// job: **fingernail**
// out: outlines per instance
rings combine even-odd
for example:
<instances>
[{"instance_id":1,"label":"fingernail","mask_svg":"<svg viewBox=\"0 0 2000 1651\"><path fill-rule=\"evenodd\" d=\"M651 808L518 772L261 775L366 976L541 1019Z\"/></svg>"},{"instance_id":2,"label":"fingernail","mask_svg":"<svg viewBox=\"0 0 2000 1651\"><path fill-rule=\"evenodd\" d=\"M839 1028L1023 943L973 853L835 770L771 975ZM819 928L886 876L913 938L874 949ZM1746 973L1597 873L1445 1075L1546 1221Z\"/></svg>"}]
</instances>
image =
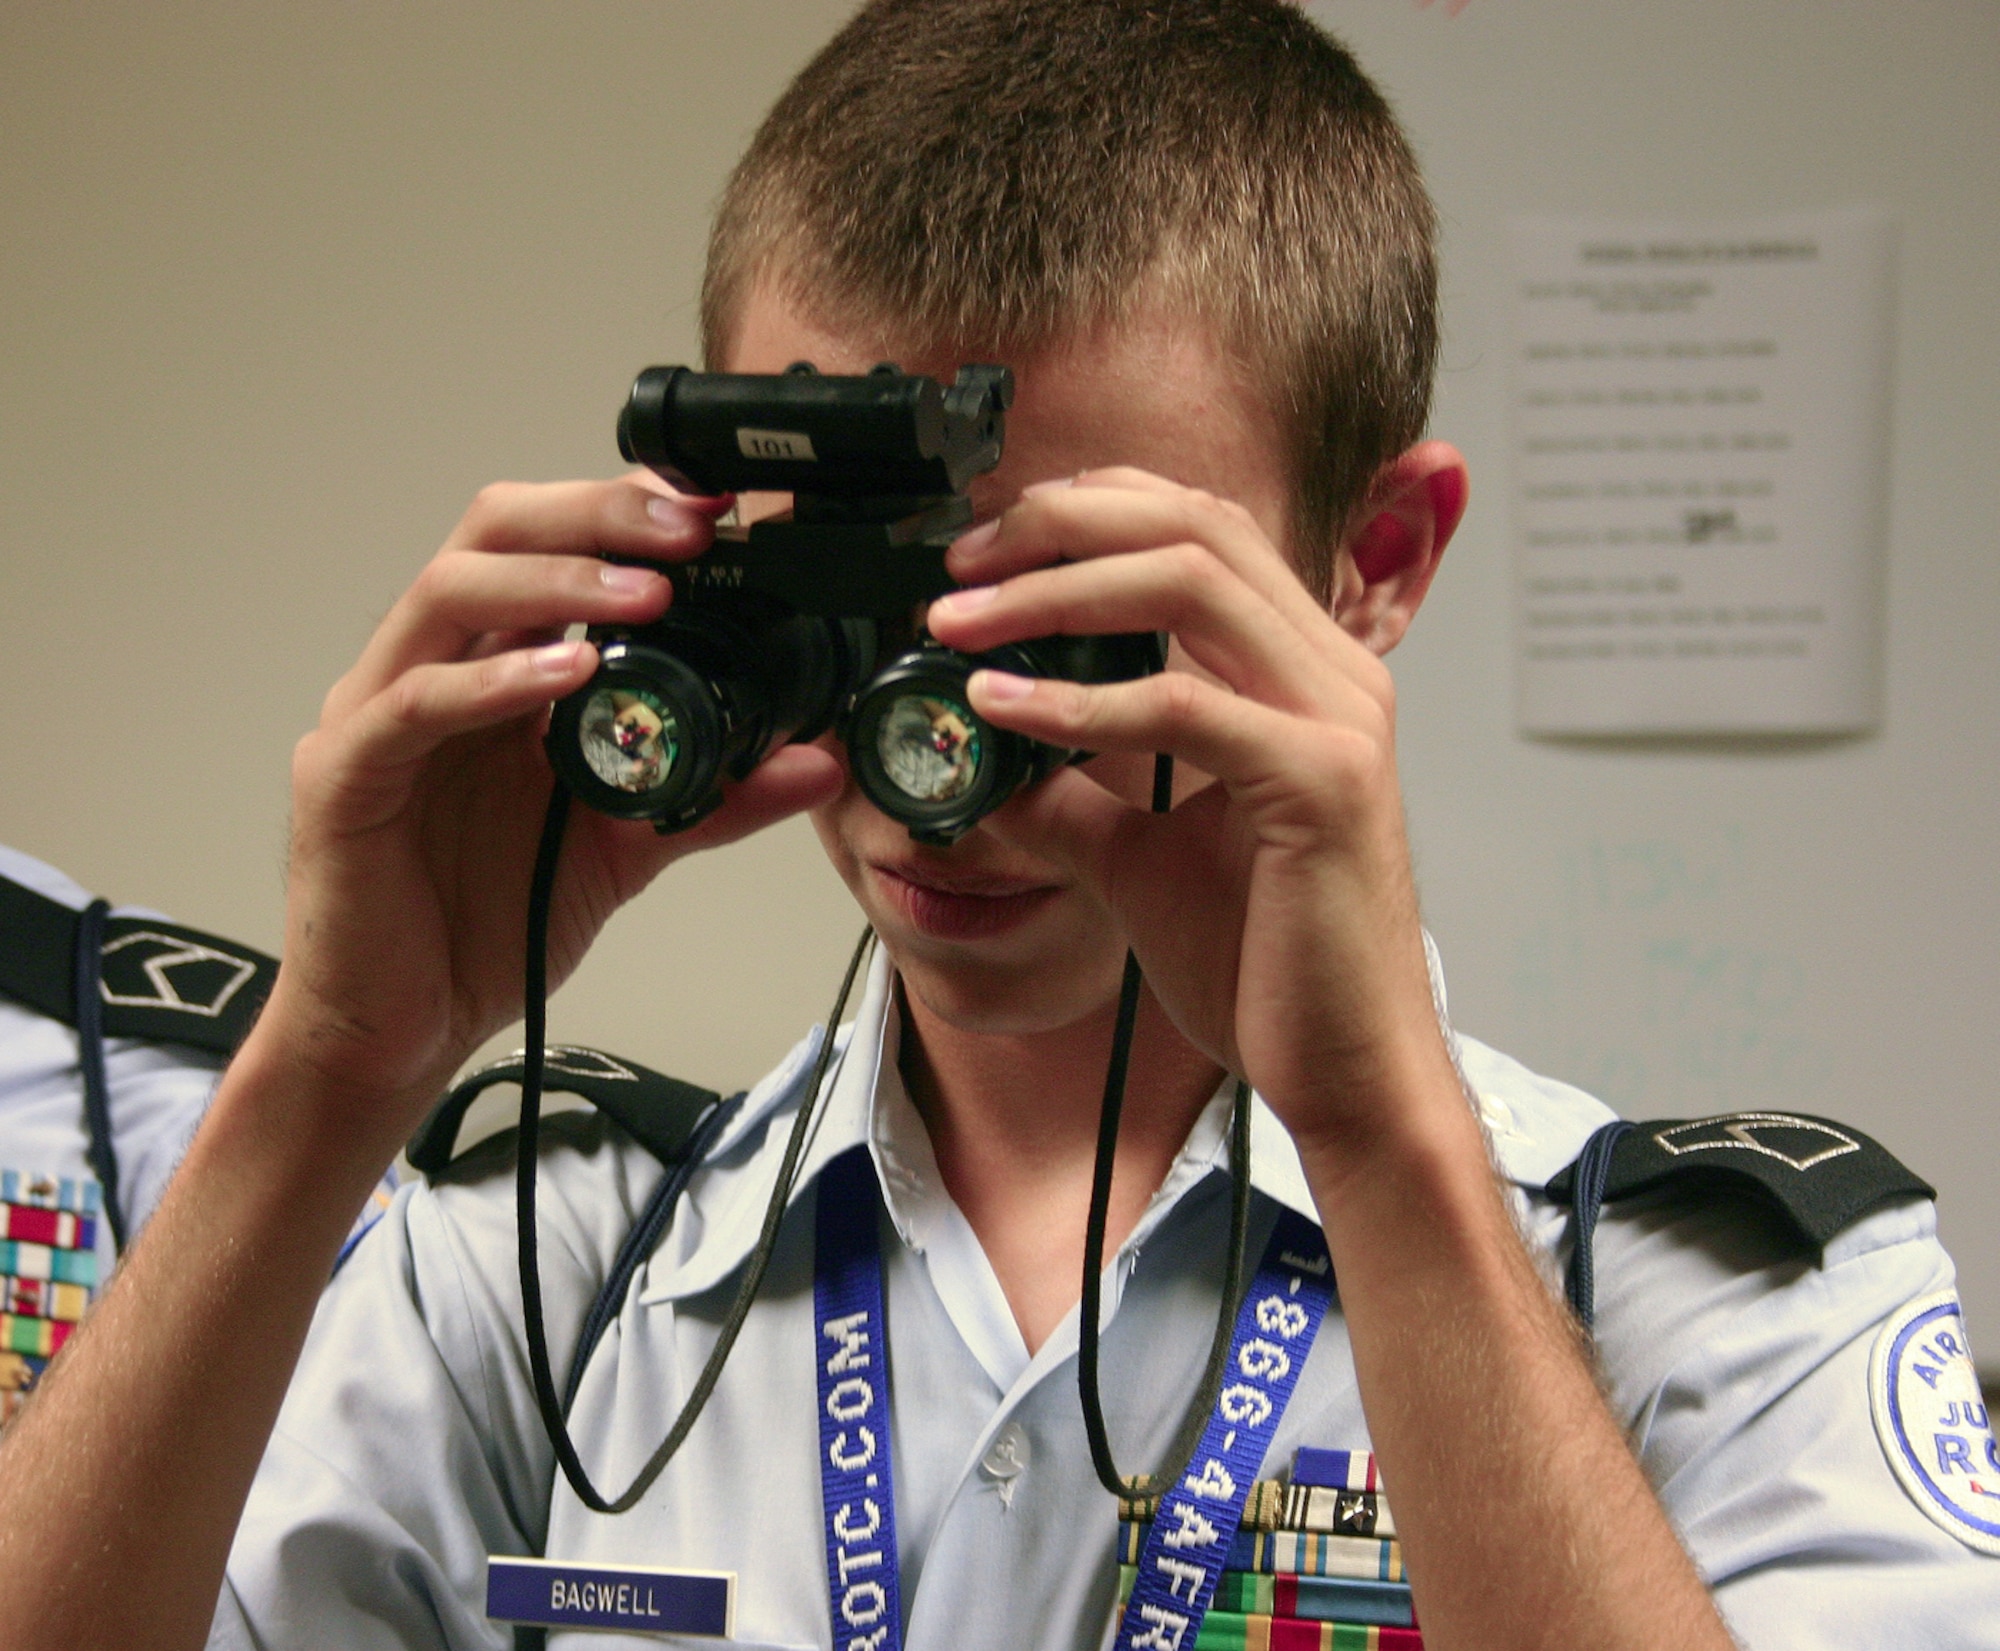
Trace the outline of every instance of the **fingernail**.
<instances>
[{"instance_id":1,"label":"fingernail","mask_svg":"<svg viewBox=\"0 0 2000 1651\"><path fill-rule=\"evenodd\" d=\"M617 595L632 596L650 592L660 581L661 575L648 568L606 563L602 568L600 576L605 587Z\"/></svg>"},{"instance_id":2,"label":"fingernail","mask_svg":"<svg viewBox=\"0 0 2000 1651\"><path fill-rule=\"evenodd\" d=\"M1023 496L1035 496L1071 487L1075 480L1074 476L1061 478L1048 479L1029 484L1023 487L1022 492Z\"/></svg>"},{"instance_id":3,"label":"fingernail","mask_svg":"<svg viewBox=\"0 0 2000 1651\"><path fill-rule=\"evenodd\" d=\"M998 586L987 585L966 588L949 593L932 602L931 611L935 613L941 609L947 617L961 617L975 613L991 605L998 595Z\"/></svg>"},{"instance_id":4,"label":"fingernail","mask_svg":"<svg viewBox=\"0 0 2000 1651\"><path fill-rule=\"evenodd\" d=\"M1026 699L1034 692L1035 684L1033 679L990 669L974 672L968 686L990 701L998 704Z\"/></svg>"},{"instance_id":5,"label":"fingernail","mask_svg":"<svg viewBox=\"0 0 2000 1651\"><path fill-rule=\"evenodd\" d=\"M583 643L575 641L563 641L536 649L529 656L532 669L538 674L550 676L568 675L578 662Z\"/></svg>"},{"instance_id":6,"label":"fingernail","mask_svg":"<svg viewBox=\"0 0 2000 1651\"><path fill-rule=\"evenodd\" d=\"M962 555L976 556L987 550L997 537L1000 519L994 518L971 529L956 540L953 545L953 550Z\"/></svg>"},{"instance_id":7,"label":"fingernail","mask_svg":"<svg viewBox=\"0 0 2000 1651\"><path fill-rule=\"evenodd\" d=\"M694 531L695 518L686 506L677 501L655 495L647 500L646 513L657 527L676 538L685 539Z\"/></svg>"}]
</instances>

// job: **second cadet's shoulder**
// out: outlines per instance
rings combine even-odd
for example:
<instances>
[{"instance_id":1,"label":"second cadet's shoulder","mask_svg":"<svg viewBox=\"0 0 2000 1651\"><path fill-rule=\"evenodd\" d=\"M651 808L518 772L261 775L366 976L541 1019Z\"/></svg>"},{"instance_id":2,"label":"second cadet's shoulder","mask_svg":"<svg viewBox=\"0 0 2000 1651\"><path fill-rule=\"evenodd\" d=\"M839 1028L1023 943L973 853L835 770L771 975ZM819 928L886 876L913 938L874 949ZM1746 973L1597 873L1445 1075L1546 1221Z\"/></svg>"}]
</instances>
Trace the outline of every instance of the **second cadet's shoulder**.
<instances>
[{"instance_id":1,"label":"second cadet's shoulder","mask_svg":"<svg viewBox=\"0 0 2000 1651\"><path fill-rule=\"evenodd\" d=\"M175 923L146 907L109 906L57 869L0 844L0 990L26 1008L73 1026L81 1012L76 989L79 979L95 979L94 999L104 1037L167 1044L224 1058L235 1052L275 980L277 960L247 945ZM95 934L99 948L85 966L82 941L86 934Z\"/></svg>"},{"instance_id":2,"label":"second cadet's shoulder","mask_svg":"<svg viewBox=\"0 0 2000 1651\"><path fill-rule=\"evenodd\" d=\"M101 1036L106 1114L118 1176L118 1206L129 1233L151 1212L203 1114L229 1053L247 1029L275 973L275 960L238 942L179 925L144 907L106 906L60 870L0 843L0 1166L33 1180L95 1180L78 1031L78 981L92 979ZM96 940L95 956L83 955L88 937Z\"/></svg>"}]
</instances>

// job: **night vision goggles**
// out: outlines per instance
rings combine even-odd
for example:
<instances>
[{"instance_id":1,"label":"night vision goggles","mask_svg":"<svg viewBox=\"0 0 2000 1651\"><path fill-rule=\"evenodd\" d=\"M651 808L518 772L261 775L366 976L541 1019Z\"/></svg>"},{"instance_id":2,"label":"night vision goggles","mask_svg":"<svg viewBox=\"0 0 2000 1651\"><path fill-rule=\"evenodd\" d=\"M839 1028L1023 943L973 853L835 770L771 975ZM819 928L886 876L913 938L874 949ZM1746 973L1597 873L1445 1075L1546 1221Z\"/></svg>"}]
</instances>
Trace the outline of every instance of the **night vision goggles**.
<instances>
[{"instance_id":1,"label":"night vision goggles","mask_svg":"<svg viewBox=\"0 0 2000 1651\"><path fill-rule=\"evenodd\" d=\"M723 526L703 556L663 568L675 586L671 608L652 625L591 627L601 664L589 683L556 704L546 741L552 762L573 795L608 816L651 819L662 834L689 828L719 805L723 779L743 779L779 746L837 733L862 792L920 841L947 846L1024 786L1085 755L986 724L970 707L966 679L979 668L1098 684L1137 678L1162 668L1165 642L1157 633L1036 638L970 656L940 645L922 629L926 604L955 587L943 563L948 545L974 522L968 486L999 462L1014 380L1004 366L964 365L951 386L885 364L862 376L824 375L805 362L776 375L702 374L683 367L652 367L639 374L617 424L620 453L687 493L790 492L792 509L742 526Z\"/></svg>"}]
</instances>

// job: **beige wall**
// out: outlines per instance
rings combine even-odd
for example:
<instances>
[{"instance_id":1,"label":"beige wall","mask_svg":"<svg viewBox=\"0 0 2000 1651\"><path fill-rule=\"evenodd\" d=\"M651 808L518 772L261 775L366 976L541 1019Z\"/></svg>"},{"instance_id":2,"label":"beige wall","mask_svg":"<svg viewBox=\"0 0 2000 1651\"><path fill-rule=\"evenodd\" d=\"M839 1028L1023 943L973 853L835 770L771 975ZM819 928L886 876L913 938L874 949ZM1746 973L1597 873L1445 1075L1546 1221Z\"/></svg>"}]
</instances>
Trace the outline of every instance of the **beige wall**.
<instances>
[{"instance_id":1,"label":"beige wall","mask_svg":"<svg viewBox=\"0 0 2000 1651\"><path fill-rule=\"evenodd\" d=\"M1995 268L2000 266L2000 11L1987 0L1637 0L1477 0L1457 19L1398 0L1347 0L1314 11L1352 36L1411 121L1445 212L1450 339L1437 423L1474 461L1475 510L1397 670L1419 868L1463 1026L1644 1116L1776 1103L1854 1119L1941 1183L1977 1338L2000 1357L2000 1152L1986 1031L2000 983L2000 700ZM0 836L98 887L271 947L278 941L287 751L328 685L483 480L610 473L615 405L637 366L689 357L704 216L730 159L785 77L845 14L844 0L656 4L7 6L0 21ZM1879 739L1803 751L1578 751L1522 744L1508 726L1502 215L1511 208L1730 214L1857 201L1887 204L1903 223L1891 574L1889 726ZM554 1029L719 1085L749 1080L824 1007L856 918L797 825L672 876L618 921L552 1015Z\"/></svg>"},{"instance_id":2,"label":"beige wall","mask_svg":"<svg viewBox=\"0 0 2000 1651\"><path fill-rule=\"evenodd\" d=\"M332 681L484 480L614 473L613 417L637 367L694 357L694 313L708 207L740 145L786 79L847 12L844 2L728 4L108 6L12 8L0 18L0 362L0 704L0 837L107 891L275 949L279 939L288 752ZM618 922L554 1016L556 1029L719 1084L751 1079L824 1010L858 920L801 822L655 891Z\"/></svg>"}]
</instances>

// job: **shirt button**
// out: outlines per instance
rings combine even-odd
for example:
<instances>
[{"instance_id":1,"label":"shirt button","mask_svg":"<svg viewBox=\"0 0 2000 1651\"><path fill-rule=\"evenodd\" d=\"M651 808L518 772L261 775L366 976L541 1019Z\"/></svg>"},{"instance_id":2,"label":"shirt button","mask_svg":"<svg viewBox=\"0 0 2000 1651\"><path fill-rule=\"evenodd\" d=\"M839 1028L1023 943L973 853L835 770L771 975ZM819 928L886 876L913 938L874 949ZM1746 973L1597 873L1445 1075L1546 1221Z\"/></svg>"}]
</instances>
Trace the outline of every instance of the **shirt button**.
<instances>
[{"instance_id":1,"label":"shirt button","mask_svg":"<svg viewBox=\"0 0 2000 1651\"><path fill-rule=\"evenodd\" d=\"M1015 1481L1029 1466L1031 1451L1027 1434L1018 1422L1009 1421L998 1434L981 1460L981 1470L987 1477L996 1482L1001 1494L1003 1506L1010 1505Z\"/></svg>"}]
</instances>

